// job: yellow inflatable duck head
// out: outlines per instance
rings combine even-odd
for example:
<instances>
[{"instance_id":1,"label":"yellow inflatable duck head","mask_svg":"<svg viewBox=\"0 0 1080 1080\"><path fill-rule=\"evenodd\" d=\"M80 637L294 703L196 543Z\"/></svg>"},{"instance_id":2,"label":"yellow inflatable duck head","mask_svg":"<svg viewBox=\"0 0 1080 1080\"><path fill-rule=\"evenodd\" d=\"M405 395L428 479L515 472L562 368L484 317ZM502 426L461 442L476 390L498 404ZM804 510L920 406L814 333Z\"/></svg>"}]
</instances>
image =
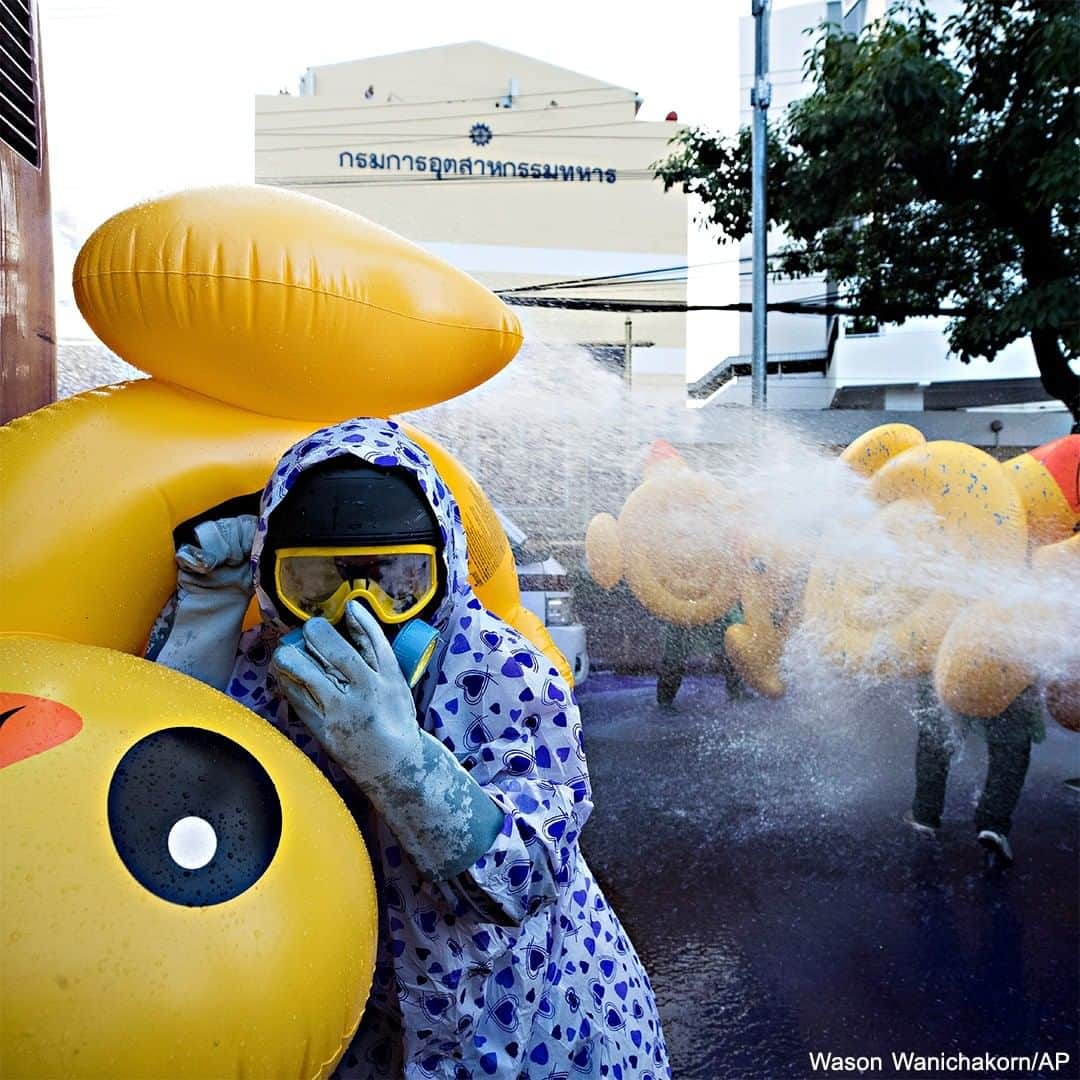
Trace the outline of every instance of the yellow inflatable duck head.
<instances>
[{"instance_id":1,"label":"yellow inflatable duck head","mask_svg":"<svg viewBox=\"0 0 1080 1080\"><path fill-rule=\"evenodd\" d=\"M370 864L362 841L345 806L306 757L254 714L185 676L112 650L26 637L2 636L0 644L0 788L5 835L0 871L6 930L0 969L0 1034L6 1078L125 1077L327 1076L359 1023L373 968L377 908Z\"/></svg>"},{"instance_id":2,"label":"yellow inflatable duck head","mask_svg":"<svg viewBox=\"0 0 1080 1080\"><path fill-rule=\"evenodd\" d=\"M731 552L728 531L721 526L726 489L707 473L691 469L675 448L662 440L654 440L646 460L643 482L628 496L617 518L605 512L592 518L585 539L586 568L597 583L608 590L624 579L642 606L657 618L676 625L694 627L717 621L728 612L738 598L735 578L729 571Z\"/></svg>"}]
</instances>

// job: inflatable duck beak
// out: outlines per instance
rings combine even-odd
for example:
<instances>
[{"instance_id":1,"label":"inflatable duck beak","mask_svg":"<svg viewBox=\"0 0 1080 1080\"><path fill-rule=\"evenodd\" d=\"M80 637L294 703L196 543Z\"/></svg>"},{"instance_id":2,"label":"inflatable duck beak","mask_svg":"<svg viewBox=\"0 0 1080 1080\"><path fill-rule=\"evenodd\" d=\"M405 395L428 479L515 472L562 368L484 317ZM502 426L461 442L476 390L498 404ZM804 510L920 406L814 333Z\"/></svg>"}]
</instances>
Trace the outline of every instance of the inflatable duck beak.
<instances>
[{"instance_id":1,"label":"inflatable duck beak","mask_svg":"<svg viewBox=\"0 0 1080 1080\"><path fill-rule=\"evenodd\" d=\"M656 438L650 445L643 467L643 473L646 477L659 466L688 468L687 464L681 453L671 444L664 439Z\"/></svg>"},{"instance_id":2,"label":"inflatable duck beak","mask_svg":"<svg viewBox=\"0 0 1080 1080\"><path fill-rule=\"evenodd\" d=\"M78 734L82 727L82 718L74 710L59 702L31 695L0 692L0 769L64 743Z\"/></svg>"},{"instance_id":3,"label":"inflatable duck beak","mask_svg":"<svg viewBox=\"0 0 1080 1080\"><path fill-rule=\"evenodd\" d=\"M1032 546L1050 545L1069 538L1080 526L1080 435L1068 435L1016 457L1005 463L1027 515Z\"/></svg>"}]
</instances>

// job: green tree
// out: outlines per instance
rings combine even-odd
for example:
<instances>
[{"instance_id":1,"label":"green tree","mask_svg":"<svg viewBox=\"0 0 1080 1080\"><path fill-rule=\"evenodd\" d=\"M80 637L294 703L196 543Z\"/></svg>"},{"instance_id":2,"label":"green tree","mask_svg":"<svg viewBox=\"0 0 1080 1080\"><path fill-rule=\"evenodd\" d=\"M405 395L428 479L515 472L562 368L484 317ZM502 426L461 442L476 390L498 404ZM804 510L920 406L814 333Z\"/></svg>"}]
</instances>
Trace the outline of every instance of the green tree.
<instances>
[{"instance_id":1,"label":"green tree","mask_svg":"<svg viewBox=\"0 0 1080 1080\"><path fill-rule=\"evenodd\" d=\"M921 2L900 3L857 36L825 25L804 58L812 92L790 106L769 135L768 219L790 238L769 267L783 275L827 274L854 309L879 321L897 323L914 316L950 313L949 346L966 362L976 355L991 359L1012 341L1029 336L1046 392L1064 402L1080 426L1080 379L1068 362L1080 353L1078 226L1080 211L1080 104L1076 82L1080 60L1080 17L1074 0L966 0L961 11L940 24ZM751 231L751 133L745 128L729 139L695 129L677 135L673 155L653 167L668 189L676 185L702 199L708 220L728 239L742 239Z\"/></svg>"}]
</instances>

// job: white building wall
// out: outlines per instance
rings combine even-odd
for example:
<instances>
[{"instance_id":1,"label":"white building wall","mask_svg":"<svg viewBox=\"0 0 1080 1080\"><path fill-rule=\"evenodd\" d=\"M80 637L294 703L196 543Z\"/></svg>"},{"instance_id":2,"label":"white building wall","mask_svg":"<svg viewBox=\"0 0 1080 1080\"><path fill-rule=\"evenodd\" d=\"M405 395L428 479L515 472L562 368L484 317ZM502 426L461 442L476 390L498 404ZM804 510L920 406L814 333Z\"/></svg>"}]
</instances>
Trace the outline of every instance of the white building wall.
<instances>
[{"instance_id":1,"label":"white building wall","mask_svg":"<svg viewBox=\"0 0 1080 1080\"><path fill-rule=\"evenodd\" d=\"M888 325L877 335L845 335L838 341L830 373L832 383L837 386L874 385L903 381L926 384L944 381L1033 378L1038 374L1031 345L1027 339L1012 343L991 362L978 357L966 365L950 352L945 331L948 319L912 319L900 326Z\"/></svg>"},{"instance_id":2,"label":"white building wall","mask_svg":"<svg viewBox=\"0 0 1080 1080\"><path fill-rule=\"evenodd\" d=\"M256 181L298 190L348 208L418 243L497 290L687 266L686 196L664 192L650 165L667 154L675 123L637 121L637 92L479 42L465 43L308 69L300 96L278 95L256 98ZM654 396L686 397L686 316L678 313L632 315L632 389ZM532 342L615 347L625 340L624 312L518 308ZM578 297L686 301L685 269L635 284L621 283L564 291ZM490 139L476 142L477 124Z\"/></svg>"}]
</instances>

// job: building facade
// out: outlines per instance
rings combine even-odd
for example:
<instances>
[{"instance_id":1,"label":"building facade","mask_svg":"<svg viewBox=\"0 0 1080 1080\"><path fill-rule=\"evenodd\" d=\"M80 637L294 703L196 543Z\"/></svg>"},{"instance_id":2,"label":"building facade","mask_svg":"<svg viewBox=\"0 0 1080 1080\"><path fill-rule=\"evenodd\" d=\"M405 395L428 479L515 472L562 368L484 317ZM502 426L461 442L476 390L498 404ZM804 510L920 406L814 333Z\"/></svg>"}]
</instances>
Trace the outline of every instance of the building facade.
<instances>
[{"instance_id":1,"label":"building facade","mask_svg":"<svg viewBox=\"0 0 1080 1080\"><path fill-rule=\"evenodd\" d=\"M1014 341L991 362L978 358L965 365L949 351L945 318L916 318L899 325L868 325L865 320L771 312L768 319L769 407L779 409L851 409L899 412L968 409L1044 410L1065 413L1060 403L1049 400L1042 386L1029 340ZM810 91L803 69L803 56L812 39L807 36L827 21L855 34L886 13L887 0L821 0L770 12L770 125L777 125L786 107ZM741 315L739 354L720 359L690 390L696 404L747 404L750 399L751 316ZM769 280L769 301L820 301L834 295L831 283L822 277ZM754 80L754 19L746 16L740 22L740 124L751 124L750 93ZM752 236L740 244L739 297L745 303L751 300ZM959 10L958 0L927 0L939 21ZM785 243L782 231L770 232L769 251L777 250Z\"/></svg>"},{"instance_id":2,"label":"building facade","mask_svg":"<svg viewBox=\"0 0 1080 1080\"><path fill-rule=\"evenodd\" d=\"M255 119L255 181L301 191L352 210L418 243L497 290L517 290L585 279L596 282L573 295L587 298L685 300L687 217L685 196L665 194L649 166L664 156L677 124L636 120L640 97L633 91L477 41L308 69L301 81L300 93L257 97ZM637 395L675 400L685 397L685 316L681 314L632 314L535 306L519 308L529 342L581 348L583 362L595 361L619 371ZM678 267L680 280L670 282L670 267Z\"/></svg>"}]
</instances>

